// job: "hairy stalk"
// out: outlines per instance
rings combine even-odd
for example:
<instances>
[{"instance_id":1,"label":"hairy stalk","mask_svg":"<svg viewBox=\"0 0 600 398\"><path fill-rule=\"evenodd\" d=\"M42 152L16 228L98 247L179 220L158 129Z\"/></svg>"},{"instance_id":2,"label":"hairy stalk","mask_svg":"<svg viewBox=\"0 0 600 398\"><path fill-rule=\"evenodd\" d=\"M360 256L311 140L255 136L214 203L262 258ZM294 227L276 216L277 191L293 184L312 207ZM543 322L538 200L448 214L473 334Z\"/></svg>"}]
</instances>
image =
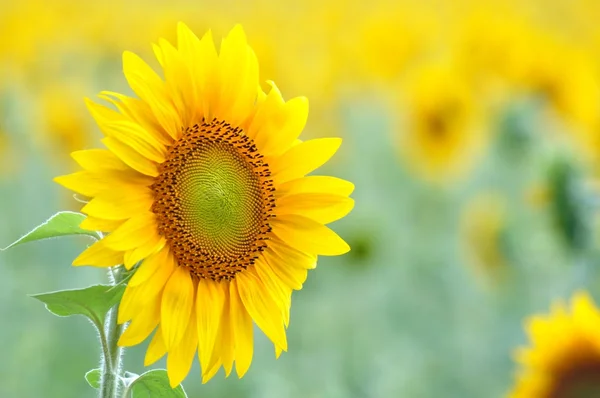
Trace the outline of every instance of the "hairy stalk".
<instances>
[{"instance_id":1,"label":"hairy stalk","mask_svg":"<svg viewBox=\"0 0 600 398\"><path fill-rule=\"evenodd\" d=\"M117 320L117 315L118 307L114 306L108 313L105 322L104 333L101 333L101 342L103 346L102 371L99 393L99 398L113 398L118 397L121 384L120 379L122 349L116 344L124 329L124 325L118 325ZM121 282L123 278L123 271L121 266L109 268L109 276L111 284L115 285Z\"/></svg>"}]
</instances>

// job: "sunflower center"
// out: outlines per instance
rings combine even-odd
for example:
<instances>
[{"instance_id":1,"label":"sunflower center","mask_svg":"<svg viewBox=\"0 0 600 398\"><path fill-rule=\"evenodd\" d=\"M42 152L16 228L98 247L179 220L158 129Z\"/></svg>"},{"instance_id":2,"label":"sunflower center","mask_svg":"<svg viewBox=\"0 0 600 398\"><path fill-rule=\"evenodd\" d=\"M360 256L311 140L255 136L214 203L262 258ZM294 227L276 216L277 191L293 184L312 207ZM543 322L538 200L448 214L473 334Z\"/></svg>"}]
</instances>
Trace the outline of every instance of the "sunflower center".
<instances>
[{"instance_id":1,"label":"sunflower center","mask_svg":"<svg viewBox=\"0 0 600 398\"><path fill-rule=\"evenodd\" d=\"M461 115L461 105L455 101L449 100L435 108L425 115L423 122L430 139L436 141L444 141L449 138L453 127L460 123Z\"/></svg>"},{"instance_id":2,"label":"sunflower center","mask_svg":"<svg viewBox=\"0 0 600 398\"><path fill-rule=\"evenodd\" d=\"M274 207L273 186L268 167L253 142L241 129L233 127L223 121L213 120L186 129L182 137L169 150L166 160L159 168L160 173L152 187L155 195L152 211L157 215L159 232L166 238L180 266L186 266L197 278L208 278L216 281L232 279L236 274L252 264L266 245L265 241L270 228L268 223Z\"/></svg>"},{"instance_id":3,"label":"sunflower center","mask_svg":"<svg viewBox=\"0 0 600 398\"><path fill-rule=\"evenodd\" d=\"M565 371L558 379L549 398L591 398L600 397L600 359L596 359L582 362Z\"/></svg>"}]
</instances>

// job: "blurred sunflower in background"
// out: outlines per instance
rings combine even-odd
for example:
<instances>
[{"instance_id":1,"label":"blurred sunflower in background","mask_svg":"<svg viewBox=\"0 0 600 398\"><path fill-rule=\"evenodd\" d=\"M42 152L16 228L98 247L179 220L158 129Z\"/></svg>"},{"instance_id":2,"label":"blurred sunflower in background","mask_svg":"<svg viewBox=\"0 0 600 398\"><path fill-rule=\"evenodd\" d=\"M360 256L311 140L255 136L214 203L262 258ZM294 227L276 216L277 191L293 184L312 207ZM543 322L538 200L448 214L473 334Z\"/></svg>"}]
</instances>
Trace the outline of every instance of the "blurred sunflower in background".
<instances>
[{"instance_id":1,"label":"blurred sunflower in background","mask_svg":"<svg viewBox=\"0 0 600 398\"><path fill-rule=\"evenodd\" d=\"M421 67L407 78L406 99L399 105L405 110L407 119L401 128L399 143L400 150L409 168L425 179L438 182L453 180L469 170L481 154L485 141L485 136L480 123L481 112L465 77L456 66L449 62L442 61Z\"/></svg>"},{"instance_id":2,"label":"blurred sunflower in background","mask_svg":"<svg viewBox=\"0 0 600 398\"><path fill-rule=\"evenodd\" d=\"M583 291L573 295L569 309L562 301L555 302L548 316L534 316L529 319L526 327L531 343L530 347L521 349L516 352L516 360L521 366L515 385L507 397L514 398L589 398L600 396L600 312L589 295Z\"/></svg>"},{"instance_id":3,"label":"blurred sunflower in background","mask_svg":"<svg viewBox=\"0 0 600 398\"><path fill-rule=\"evenodd\" d=\"M511 88L522 81L534 56L532 48L532 24L521 16L512 12L502 12L493 6L474 8L464 15L455 34L457 56L463 66L468 72L472 79L478 84L477 88L487 90L483 93L487 96L499 95L504 98Z\"/></svg>"},{"instance_id":4,"label":"blurred sunflower in background","mask_svg":"<svg viewBox=\"0 0 600 398\"><path fill-rule=\"evenodd\" d=\"M197 350L205 382L223 366L228 376L235 362L239 378L247 372L253 355L253 321L274 343L277 356L287 349L286 328L289 322L291 291L301 289L309 269L316 267L317 255L340 255L350 250L347 244L325 225L343 217L353 209L352 183L328 176L305 176L328 161L342 144L340 138L323 138L303 142L298 139L308 117L308 101L301 96L285 102L274 82L266 94L259 88L258 63L241 27L237 25L223 41L217 54L210 31L200 40L182 23L178 24L177 47L162 39L153 47L166 79L162 80L145 62L131 52L123 53L124 73L138 99L106 91L100 96L112 104L118 111L87 101L90 110L105 136L102 141L109 150L97 149L74 152L73 157L84 170L55 179L64 186L92 199L81 210L88 215L81 227L111 233L87 249L74 261L74 265L111 266L124 263L127 270L142 262L128 284L118 311L119 323L132 322L118 341L123 347L139 344L157 329L146 354L146 366L168 353L167 368L172 387L178 385L187 375Z\"/></svg>"},{"instance_id":5,"label":"blurred sunflower in background","mask_svg":"<svg viewBox=\"0 0 600 398\"><path fill-rule=\"evenodd\" d=\"M461 216L461 231L463 251L466 262L472 266L476 275L489 283L496 283L502 280L506 274L509 263L506 251L506 237L508 212L506 201L499 193L485 192L479 194L467 202Z\"/></svg>"},{"instance_id":6,"label":"blurred sunflower in background","mask_svg":"<svg viewBox=\"0 0 600 398\"><path fill-rule=\"evenodd\" d=\"M47 86L41 94L39 99L41 107L40 111L47 116L39 127L39 131L46 131L50 134L38 138L48 146L71 152L87 146L91 142L92 134L88 133L90 124L85 116L85 104L80 99L84 97L83 90L84 85L74 84L70 86L63 85ZM65 101L64 98L74 99Z\"/></svg>"},{"instance_id":7,"label":"blurred sunflower in background","mask_svg":"<svg viewBox=\"0 0 600 398\"><path fill-rule=\"evenodd\" d=\"M366 12L357 29L351 33L355 35L353 43L353 56L358 62L360 73L371 81L378 81L385 84L398 79L414 60L422 56L433 36L428 34L435 26L423 11L418 9L415 4L408 4L402 9L371 8ZM403 40L397 40L400 36Z\"/></svg>"}]
</instances>

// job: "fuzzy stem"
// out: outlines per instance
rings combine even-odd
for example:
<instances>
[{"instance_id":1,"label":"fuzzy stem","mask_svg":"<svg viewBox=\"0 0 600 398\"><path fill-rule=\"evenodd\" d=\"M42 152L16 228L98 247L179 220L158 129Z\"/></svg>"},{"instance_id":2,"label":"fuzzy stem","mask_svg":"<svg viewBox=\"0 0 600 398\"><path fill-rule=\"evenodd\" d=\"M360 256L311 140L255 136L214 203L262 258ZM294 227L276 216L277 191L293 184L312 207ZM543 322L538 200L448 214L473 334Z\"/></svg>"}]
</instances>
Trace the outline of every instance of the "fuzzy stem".
<instances>
[{"instance_id":1,"label":"fuzzy stem","mask_svg":"<svg viewBox=\"0 0 600 398\"><path fill-rule=\"evenodd\" d=\"M104 333L101 333L101 342L103 346L102 371L99 393L99 398L114 398L119 396L119 390L121 385L120 378L122 349L116 344L124 329L124 325L118 325L117 318L118 309L116 305L108 312L105 323ZM109 276L112 286L122 282L123 274L121 267L109 268Z\"/></svg>"}]
</instances>

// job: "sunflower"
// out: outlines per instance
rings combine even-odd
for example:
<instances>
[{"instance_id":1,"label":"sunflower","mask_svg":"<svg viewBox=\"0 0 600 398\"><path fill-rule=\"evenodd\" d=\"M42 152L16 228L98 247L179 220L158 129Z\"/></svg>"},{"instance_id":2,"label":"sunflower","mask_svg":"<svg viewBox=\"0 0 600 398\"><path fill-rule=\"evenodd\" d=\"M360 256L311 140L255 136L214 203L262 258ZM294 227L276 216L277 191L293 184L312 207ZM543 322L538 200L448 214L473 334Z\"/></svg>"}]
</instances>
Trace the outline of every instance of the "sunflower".
<instances>
[{"instance_id":1,"label":"sunflower","mask_svg":"<svg viewBox=\"0 0 600 398\"><path fill-rule=\"evenodd\" d=\"M153 47L164 74L164 80L134 53L123 53L124 75L138 99L111 92L99 95L113 105L114 109L86 101L104 136L102 141L107 148L73 152L72 156L84 170L56 179L59 184L91 198L81 211L88 215L80 226L109 233L81 253L72 264L106 267L122 264L129 270L139 264L127 286L118 310L118 323L131 322L119 341L120 346L138 345L156 329L145 356L146 367L167 354L167 370L172 387L177 385L187 376L197 350L204 383L222 367L229 376L234 363L239 378L247 372L253 356L253 322L257 325L274 344L277 357L287 349L286 330L289 323L291 291L301 289L308 270L316 267L317 255L341 255L350 249L337 234L324 225L343 217L353 209L352 183L329 176L305 176L329 160L341 145L340 138L322 138L302 142L298 138L307 120L308 102L303 96L286 102L273 82L266 93L259 86L257 61L240 25L233 28L216 51L210 31L199 40L182 22L178 25L177 47L162 39Z\"/></svg>"},{"instance_id":2,"label":"sunflower","mask_svg":"<svg viewBox=\"0 0 600 398\"><path fill-rule=\"evenodd\" d=\"M85 85L80 83L78 84L48 84L44 86L38 96L40 110L43 114L44 125L40 128L46 135L40 139L46 145L51 145L64 150L73 151L84 146L91 141L92 136L89 132L88 125L88 121L84 116L84 104L77 108L80 112L74 112L74 108L66 98L81 98L80 93Z\"/></svg>"},{"instance_id":3,"label":"sunflower","mask_svg":"<svg viewBox=\"0 0 600 398\"><path fill-rule=\"evenodd\" d=\"M579 292L572 297L570 312L562 302L557 302L552 308L551 314L547 316L534 316L527 321L527 329L533 347L520 349L516 354L516 360L524 367L518 375L515 387L507 396L511 398L588 398L600 396L600 313L587 293Z\"/></svg>"},{"instance_id":4,"label":"sunflower","mask_svg":"<svg viewBox=\"0 0 600 398\"><path fill-rule=\"evenodd\" d=\"M411 76L406 91L406 97L402 107L407 110L408 121L401 137L401 149L404 159L417 174L428 180L439 182L457 177L473 164L481 151L484 137L479 126L479 109L466 78L452 62L443 62L424 65Z\"/></svg>"},{"instance_id":5,"label":"sunflower","mask_svg":"<svg viewBox=\"0 0 600 398\"><path fill-rule=\"evenodd\" d=\"M461 232L463 249L465 258L473 268L474 272L488 282L495 282L503 277L508 265L506 254L505 239L507 228L507 205L503 197L494 192L484 192L469 200L461 215Z\"/></svg>"}]
</instances>

